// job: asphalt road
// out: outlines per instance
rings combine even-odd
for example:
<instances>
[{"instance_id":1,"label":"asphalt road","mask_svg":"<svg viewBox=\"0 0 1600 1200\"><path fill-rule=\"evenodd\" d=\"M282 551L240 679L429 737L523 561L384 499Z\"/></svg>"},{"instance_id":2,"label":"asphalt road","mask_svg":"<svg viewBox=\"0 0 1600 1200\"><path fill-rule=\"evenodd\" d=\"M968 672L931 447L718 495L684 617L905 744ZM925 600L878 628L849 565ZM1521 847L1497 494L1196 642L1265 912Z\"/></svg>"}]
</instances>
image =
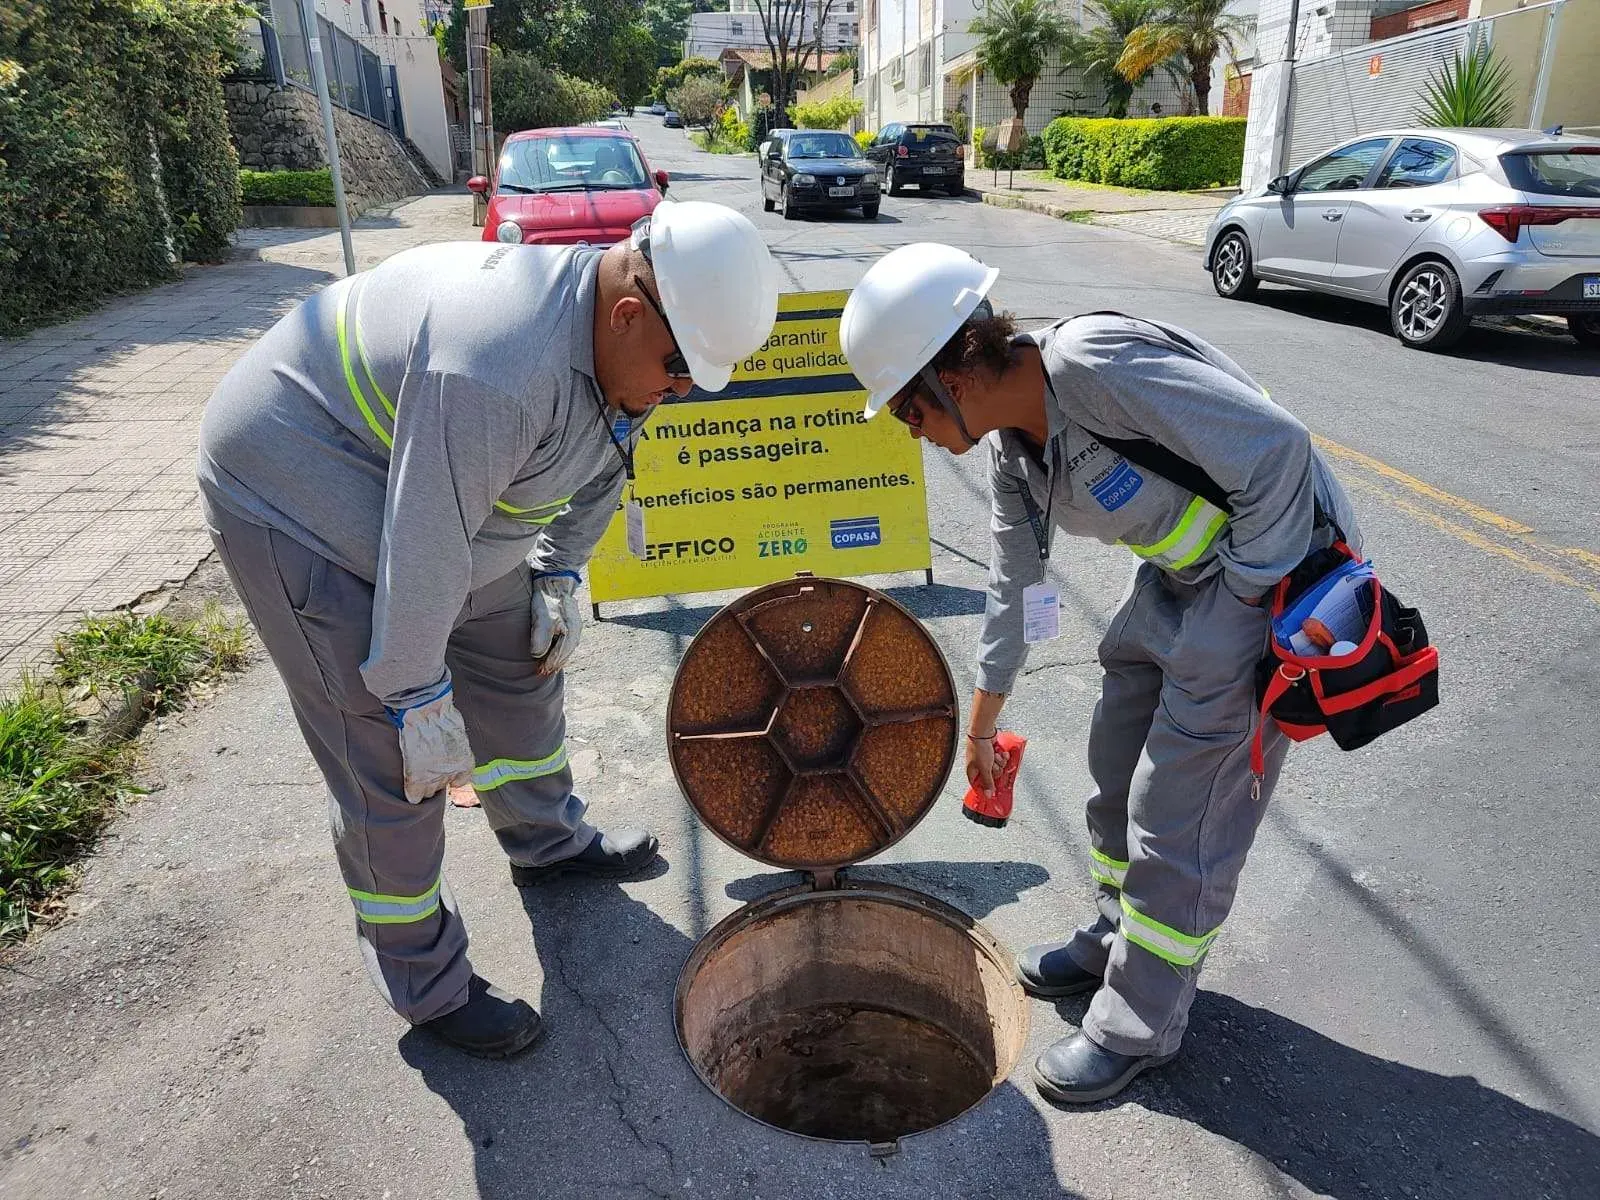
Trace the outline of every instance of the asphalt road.
<instances>
[{"instance_id":1,"label":"asphalt road","mask_svg":"<svg viewBox=\"0 0 1600 1200\"><path fill-rule=\"evenodd\" d=\"M969 248L1002 271L995 298L1028 319L1110 307L1179 322L1227 350L1316 433L1359 504L1370 553L1395 591L1423 608L1445 663L1441 709L1356 755L1319 742L1296 749L1252 855L1233 914L1209 958L1183 1057L1110 1104L1063 1112L1038 1099L1025 1076L1030 1058L1077 1023L1082 1002L1033 1003L1029 1051L988 1102L878 1163L860 1146L807 1143L742 1119L706 1093L680 1057L671 1030L672 983L693 941L740 904L791 880L743 859L703 832L674 788L659 735L663 697L681 650L723 596L610 605L569 676L572 741L599 822L647 821L661 832L667 871L619 889L566 887L518 896L477 813L451 812L448 868L484 972L540 1003L551 1031L539 1050L508 1065L466 1062L404 1031L372 995L356 958L324 830L321 791L269 668L258 666L209 705L147 740L159 791L130 813L90 870L75 917L11 964L0 998L0 1195L1014 1197L1591 1198L1600 1193L1600 944L1594 653L1600 601L1600 360L1565 340L1484 328L1456 358L1401 350L1377 311L1273 289L1252 305L1217 299L1191 249L951 198L887 197L879 220L789 221L761 211L751 159L703 155L647 116L631 122L679 198L712 198L745 210L764 229L794 289L849 287L879 253L909 241L938 240ZM966 909L1011 947L1064 934L1088 912L1084 742L1099 679L1093 649L1131 569L1124 551L1066 542L1050 562L1064 595L1064 636L1035 654L1006 719L1032 739L1013 822L991 833L961 819L956 784L922 826L861 873L923 889ZM980 463L926 454L937 585L879 579L934 630L964 690L970 687L988 545Z\"/></svg>"}]
</instances>

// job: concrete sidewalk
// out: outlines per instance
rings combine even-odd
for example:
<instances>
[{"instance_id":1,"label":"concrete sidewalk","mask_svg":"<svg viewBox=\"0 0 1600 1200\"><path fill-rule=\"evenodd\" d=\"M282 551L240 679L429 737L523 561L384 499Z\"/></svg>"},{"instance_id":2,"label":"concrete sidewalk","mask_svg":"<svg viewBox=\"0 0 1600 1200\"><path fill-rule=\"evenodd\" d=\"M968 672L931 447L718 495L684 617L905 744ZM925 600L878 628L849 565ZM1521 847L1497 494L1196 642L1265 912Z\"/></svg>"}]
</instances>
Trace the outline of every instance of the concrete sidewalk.
<instances>
[{"instance_id":1,"label":"concrete sidewalk","mask_svg":"<svg viewBox=\"0 0 1600 1200\"><path fill-rule=\"evenodd\" d=\"M994 172L986 169L973 169L966 174L966 188L988 204L1039 213L1047 216L1109 226L1144 235L1191 245L1202 245L1206 228L1227 197L1208 193L1145 191L1059 181L1045 171Z\"/></svg>"},{"instance_id":2,"label":"concrete sidewalk","mask_svg":"<svg viewBox=\"0 0 1600 1200\"><path fill-rule=\"evenodd\" d=\"M115 300L77 320L0 343L0 687L14 681L21 671L45 657L56 635L83 615L130 604L188 576L211 548L195 506L194 459L198 424L206 399L234 359L295 303L343 273L337 230L241 230L235 262L187 269L181 281ZM402 249L428 242L477 236L466 192L439 192L363 217L355 231L359 267L365 268Z\"/></svg>"}]
</instances>

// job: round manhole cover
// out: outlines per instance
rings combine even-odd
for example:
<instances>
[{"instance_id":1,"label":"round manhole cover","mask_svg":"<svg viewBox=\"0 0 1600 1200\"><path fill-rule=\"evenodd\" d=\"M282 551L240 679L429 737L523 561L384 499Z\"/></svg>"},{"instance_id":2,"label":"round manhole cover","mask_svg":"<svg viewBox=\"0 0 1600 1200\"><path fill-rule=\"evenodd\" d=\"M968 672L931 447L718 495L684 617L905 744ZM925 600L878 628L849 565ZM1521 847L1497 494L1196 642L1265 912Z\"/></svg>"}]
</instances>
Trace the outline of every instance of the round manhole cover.
<instances>
[{"instance_id":1,"label":"round manhole cover","mask_svg":"<svg viewBox=\"0 0 1600 1200\"><path fill-rule=\"evenodd\" d=\"M957 705L952 675L937 644L911 614L881 592L848 581L800 577L755 590L721 610L689 646L675 678L668 710L669 753L680 788L705 824L724 841L761 862L780 867L812 870L839 866L867 858L900 840L935 803L956 759Z\"/></svg>"}]
</instances>

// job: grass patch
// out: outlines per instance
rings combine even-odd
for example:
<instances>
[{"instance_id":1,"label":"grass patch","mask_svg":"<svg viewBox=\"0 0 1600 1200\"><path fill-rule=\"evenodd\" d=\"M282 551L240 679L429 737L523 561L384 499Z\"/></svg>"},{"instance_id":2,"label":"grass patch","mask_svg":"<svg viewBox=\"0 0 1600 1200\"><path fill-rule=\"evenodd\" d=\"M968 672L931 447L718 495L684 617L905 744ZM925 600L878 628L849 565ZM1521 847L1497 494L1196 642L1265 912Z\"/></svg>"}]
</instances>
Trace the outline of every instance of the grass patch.
<instances>
[{"instance_id":1,"label":"grass patch","mask_svg":"<svg viewBox=\"0 0 1600 1200\"><path fill-rule=\"evenodd\" d=\"M125 704L131 694L145 697L140 713L147 717L176 707L194 688L244 664L247 653L245 628L213 604L195 621L178 622L161 615L139 616L129 613L90 619L57 640L55 670L49 679L26 679L13 696L0 697L0 942L22 938L72 882L74 860L91 845L122 797L132 793L132 754L125 744L107 736L85 709Z\"/></svg>"},{"instance_id":2,"label":"grass patch","mask_svg":"<svg viewBox=\"0 0 1600 1200\"><path fill-rule=\"evenodd\" d=\"M690 131L689 136L690 141L699 148L713 154L734 155L743 155L749 153L744 147L715 137L704 131Z\"/></svg>"}]
</instances>

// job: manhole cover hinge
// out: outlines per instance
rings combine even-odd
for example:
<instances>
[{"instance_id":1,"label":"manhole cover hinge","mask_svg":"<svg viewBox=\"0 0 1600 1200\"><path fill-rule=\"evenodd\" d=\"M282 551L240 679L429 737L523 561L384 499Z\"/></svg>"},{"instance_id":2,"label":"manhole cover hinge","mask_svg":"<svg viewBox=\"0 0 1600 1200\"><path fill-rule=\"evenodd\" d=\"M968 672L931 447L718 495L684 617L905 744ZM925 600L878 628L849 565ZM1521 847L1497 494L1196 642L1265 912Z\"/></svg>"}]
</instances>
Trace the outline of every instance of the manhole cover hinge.
<instances>
[{"instance_id":1,"label":"manhole cover hinge","mask_svg":"<svg viewBox=\"0 0 1600 1200\"><path fill-rule=\"evenodd\" d=\"M811 881L813 890L818 891L838 890L843 874L843 867L820 867L811 872Z\"/></svg>"}]
</instances>

